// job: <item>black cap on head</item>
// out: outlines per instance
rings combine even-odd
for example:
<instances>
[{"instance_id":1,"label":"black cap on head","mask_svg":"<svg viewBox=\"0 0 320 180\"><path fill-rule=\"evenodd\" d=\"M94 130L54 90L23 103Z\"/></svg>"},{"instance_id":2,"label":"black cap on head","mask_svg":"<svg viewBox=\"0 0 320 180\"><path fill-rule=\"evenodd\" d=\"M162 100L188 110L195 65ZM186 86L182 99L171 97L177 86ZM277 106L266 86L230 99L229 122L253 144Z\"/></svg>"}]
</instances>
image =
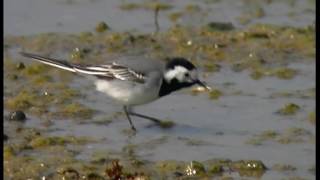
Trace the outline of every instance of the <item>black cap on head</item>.
<instances>
[{"instance_id":1,"label":"black cap on head","mask_svg":"<svg viewBox=\"0 0 320 180\"><path fill-rule=\"evenodd\" d=\"M169 61L166 66L166 69L174 69L175 66L179 66L179 65L184 67L189 70L191 70L195 69L195 66L190 62L186 59L181 57L175 57L173 58L169 58Z\"/></svg>"}]
</instances>

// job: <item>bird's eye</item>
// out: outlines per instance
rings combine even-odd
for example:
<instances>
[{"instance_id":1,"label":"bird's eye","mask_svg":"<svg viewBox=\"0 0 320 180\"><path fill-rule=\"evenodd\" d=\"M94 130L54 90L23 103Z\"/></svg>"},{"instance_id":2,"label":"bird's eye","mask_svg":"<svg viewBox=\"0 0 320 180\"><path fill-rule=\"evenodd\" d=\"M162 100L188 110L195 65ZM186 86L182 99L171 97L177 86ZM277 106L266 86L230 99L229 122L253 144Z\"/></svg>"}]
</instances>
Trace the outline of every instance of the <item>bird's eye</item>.
<instances>
[{"instance_id":1,"label":"bird's eye","mask_svg":"<svg viewBox=\"0 0 320 180\"><path fill-rule=\"evenodd\" d=\"M189 73L185 73L184 75L185 77L189 77L191 75Z\"/></svg>"}]
</instances>

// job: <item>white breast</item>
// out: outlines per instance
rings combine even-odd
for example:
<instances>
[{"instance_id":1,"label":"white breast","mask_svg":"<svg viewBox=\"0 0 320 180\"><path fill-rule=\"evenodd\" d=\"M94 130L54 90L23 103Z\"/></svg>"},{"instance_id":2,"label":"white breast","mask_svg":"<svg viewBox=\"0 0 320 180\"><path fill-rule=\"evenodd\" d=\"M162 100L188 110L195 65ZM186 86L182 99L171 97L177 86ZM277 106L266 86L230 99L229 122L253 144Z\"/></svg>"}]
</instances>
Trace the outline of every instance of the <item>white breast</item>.
<instances>
[{"instance_id":1,"label":"white breast","mask_svg":"<svg viewBox=\"0 0 320 180\"><path fill-rule=\"evenodd\" d=\"M154 78L145 82L144 84L129 81L115 80L110 81L102 80L96 80L95 83L97 90L101 92L106 94L119 103L125 105L139 105L148 103L157 99L158 99L159 90L160 88L160 84L162 79L160 77L158 78Z\"/></svg>"}]
</instances>

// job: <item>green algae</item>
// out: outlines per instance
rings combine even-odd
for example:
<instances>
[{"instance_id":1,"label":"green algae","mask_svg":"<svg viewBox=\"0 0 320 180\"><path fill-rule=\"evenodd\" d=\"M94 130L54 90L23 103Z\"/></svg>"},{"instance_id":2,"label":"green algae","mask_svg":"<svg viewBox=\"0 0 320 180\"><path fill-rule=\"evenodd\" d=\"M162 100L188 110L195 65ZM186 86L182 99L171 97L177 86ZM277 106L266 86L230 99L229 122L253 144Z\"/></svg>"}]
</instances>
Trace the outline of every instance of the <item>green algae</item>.
<instances>
[{"instance_id":1,"label":"green algae","mask_svg":"<svg viewBox=\"0 0 320 180\"><path fill-rule=\"evenodd\" d=\"M195 4L187 4L184 8L185 10L189 12L192 11L200 11L201 9L201 7L199 5Z\"/></svg>"},{"instance_id":2,"label":"green algae","mask_svg":"<svg viewBox=\"0 0 320 180\"><path fill-rule=\"evenodd\" d=\"M232 162L231 167L237 170L242 171L264 171L266 170L266 166L264 165L262 161L256 160L242 160L238 161Z\"/></svg>"},{"instance_id":3,"label":"green algae","mask_svg":"<svg viewBox=\"0 0 320 180\"><path fill-rule=\"evenodd\" d=\"M270 95L270 98L276 98L280 97L295 98L310 99L314 99L315 97L315 88L306 88L308 89L297 90L285 91L275 92Z\"/></svg>"},{"instance_id":4,"label":"green algae","mask_svg":"<svg viewBox=\"0 0 320 180\"><path fill-rule=\"evenodd\" d=\"M269 39L272 35L270 33L263 31L258 30L260 29L255 29L254 31L248 32L247 36L249 37L247 38L262 39Z\"/></svg>"},{"instance_id":5,"label":"green algae","mask_svg":"<svg viewBox=\"0 0 320 180\"><path fill-rule=\"evenodd\" d=\"M65 101L72 100L72 99L77 97L81 97L81 94L78 90L69 88L70 87L67 87L60 89L60 92L55 94L59 94L59 98L62 102Z\"/></svg>"},{"instance_id":6,"label":"green algae","mask_svg":"<svg viewBox=\"0 0 320 180\"><path fill-rule=\"evenodd\" d=\"M279 132L272 130L267 130L245 141L246 144L257 145L261 145L265 142L268 141L283 144L300 143L305 142L310 138L312 137L312 133L309 131L305 129L297 127L290 127L285 129L284 128L283 132Z\"/></svg>"},{"instance_id":7,"label":"green algae","mask_svg":"<svg viewBox=\"0 0 320 180\"><path fill-rule=\"evenodd\" d=\"M104 22L100 22L96 25L95 30L96 32L101 33L106 31L110 29L110 27Z\"/></svg>"},{"instance_id":8,"label":"green algae","mask_svg":"<svg viewBox=\"0 0 320 180\"><path fill-rule=\"evenodd\" d=\"M143 3L124 3L120 5L120 9L123 10L136 10L140 9L153 10L157 9L162 10L168 10L173 8L173 6L169 4L165 3L157 2L147 2Z\"/></svg>"},{"instance_id":9,"label":"green algae","mask_svg":"<svg viewBox=\"0 0 320 180\"><path fill-rule=\"evenodd\" d=\"M125 10L132 10L139 9L141 7L140 4L136 3L125 3L120 5L120 9Z\"/></svg>"},{"instance_id":10,"label":"green algae","mask_svg":"<svg viewBox=\"0 0 320 180\"><path fill-rule=\"evenodd\" d=\"M209 173L215 174L219 174L223 172L223 166L220 164L213 164L215 165L211 165L208 171L209 171Z\"/></svg>"},{"instance_id":11,"label":"green algae","mask_svg":"<svg viewBox=\"0 0 320 180\"><path fill-rule=\"evenodd\" d=\"M211 22L207 24L207 27L209 31L229 31L234 29L234 27L232 23L216 22Z\"/></svg>"},{"instance_id":12,"label":"green algae","mask_svg":"<svg viewBox=\"0 0 320 180\"><path fill-rule=\"evenodd\" d=\"M291 127L286 129L285 129L281 136L280 136L275 140L281 144L301 143L306 141L306 137L307 138L312 136L311 132L303 128L295 127Z\"/></svg>"},{"instance_id":13,"label":"green algae","mask_svg":"<svg viewBox=\"0 0 320 180\"><path fill-rule=\"evenodd\" d=\"M110 161L109 152L104 150L105 151L96 150L98 151L93 152L90 158L90 163L93 164L97 164L102 165Z\"/></svg>"},{"instance_id":14,"label":"green algae","mask_svg":"<svg viewBox=\"0 0 320 180\"><path fill-rule=\"evenodd\" d=\"M155 2L151 2L147 3L144 3L144 7L147 9L156 10L156 9L163 10L169 10L173 8L173 6L167 3Z\"/></svg>"},{"instance_id":15,"label":"green algae","mask_svg":"<svg viewBox=\"0 0 320 180\"><path fill-rule=\"evenodd\" d=\"M179 19L183 16L183 12L172 12L174 13L170 13L168 16L169 19L173 22L179 21L177 20Z\"/></svg>"},{"instance_id":16,"label":"green algae","mask_svg":"<svg viewBox=\"0 0 320 180\"><path fill-rule=\"evenodd\" d=\"M28 112L39 115L47 113L48 108L57 104L59 108L63 108L58 112L53 112L62 115L66 117L76 117L78 112L79 117L86 118L91 117L94 112L93 110L82 105L74 103L67 105L63 105L64 103L69 101L75 97L79 97L80 93L77 90L71 89L62 84L57 83L48 84L48 91L42 92L38 92L34 90L24 90L19 92L16 96L7 98L5 101L5 107L12 110L28 110ZM38 79L39 83L46 81L46 75L42 78ZM53 88L56 92L56 87L60 87L58 91L53 94L50 89Z\"/></svg>"},{"instance_id":17,"label":"green algae","mask_svg":"<svg viewBox=\"0 0 320 180\"><path fill-rule=\"evenodd\" d=\"M67 144L83 144L88 142L88 139L86 138L81 138L70 136L64 136L66 137L61 136L57 136L45 137L40 136L31 140L30 143L29 143L32 148L46 147L51 146L63 146Z\"/></svg>"},{"instance_id":18,"label":"green algae","mask_svg":"<svg viewBox=\"0 0 320 180\"><path fill-rule=\"evenodd\" d=\"M215 159L213 160L206 161L202 163L197 161L192 161L188 163L179 161L164 161L158 162L157 167L159 172L167 174L171 172L171 173L176 172L182 173L184 177L201 177L206 178L204 177L210 178L208 177L216 176L220 177L224 176L224 172L230 171L230 169L234 170L240 174L245 176L254 177L260 177L267 169L262 161L256 160L245 160L233 161L226 159Z\"/></svg>"},{"instance_id":19,"label":"green algae","mask_svg":"<svg viewBox=\"0 0 320 180\"><path fill-rule=\"evenodd\" d=\"M277 77L281 79L292 79L297 73L297 71L293 69L287 68L278 68L280 69L276 69L275 72L274 72Z\"/></svg>"},{"instance_id":20,"label":"green algae","mask_svg":"<svg viewBox=\"0 0 320 180\"><path fill-rule=\"evenodd\" d=\"M102 176L96 173L92 172L90 173L89 173L84 177L88 180L104 180L106 179Z\"/></svg>"},{"instance_id":21,"label":"green algae","mask_svg":"<svg viewBox=\"0 0 320 180\"><path fill-rule=\"evenodd\" d=\"M30 142L30 146L34 148L49 146L60 145L64 145L68 143L69 141L62 137L38 137L34 139Z\"/></svg>"},{"instance_id":22,"label":"green algae","mask_svg":"<svg viewBox=\"0 0 320 180\"><path fill-rule=\"evenodd\" d=\"M31 79L31 83L37 86L40 86L46 83L49 83L53 81L53 78L52 77L47 75L42 75L44 76L36 76Z\"/></svg>"},{"instance_id":23,"label":"green algae","mask_svg":"<svg viewBox=\"0 0 320 180\"><path fill-rule=\"evenodd\" d=\"M110 162L105 170L105 172L106 176L110 179L149 179L149 177L142 172L135 172L137 171L132 172L132 173L126 170L122 164L118 159L114 159L111 163Z\"/></svg>"},{"instance_id":24,"label":"green algae","mask_svg":"<svg viewBox=\"0 0 320 180\"><path fill-rule=\"evenodd\" d=\"M205 71L208 72L218 72L221 68L221 66L217 64L208 62L209 63L205 63L203 66Z\"/></svg>"},{"instance_id":25,"label":"green algae","mask_svg":"<svg viewBox=\"0 0 320 180\"><path fill-rule=\"evenodd\" d=\"M262 145L263 143L263 142L271 140L275 140L279 135L279 133L273 130L268 130L264 131L260 134L256 135L253 137L245 141L246 144L257 145Z\"/></svg>"},{"instance_id":26,"label":"green algae","mask_svg":"<svg viewBox=\"0 0 320 180\"><path fill-rule=\"evenodd\" d=\"M53 94L46 92L40 94L36 92L28 91L21 91L17 96L9 98L5 100L5 104L6 108L14 110L20 109L23 110L28 110L27 112L34 114L40 115L45 114L48 112L48 108L56 105L60 106L64 106L62 104L77 95L76 91L72 90L71 89L69 93L68 89L65 93L57 93ZM64 111L66 117L68 115L72 116L72 114L71 110L77 110L71 108L72 106L66 111ZM84 108L79 107L79 109L82 114L86 114L86 113L90 114L90 112ZM59 95L58 94L62 96L56 96L54 95Z\"/></svg>"},{"instance_id":27,"label":"green algae","mask_svg":"<svg viewBox=\"0 0 320 180\"><path fill-rule=\"evenodd\" d=\"M316 169L314 164L313 167L312 165L309 169L308 167L308 171L312 174L316 174Z\"/></svg>"},{"instance_id":28,"label":"green algae","mask_svg":"<svg viewBox=\"0 0 320 180\"><path fill-rule=\"evenodd\" d=\"M263 144L263 140L259 138L249 138L249 139L245 141L245 144L256 145L254 146L262 145Z\"/></svg>"},{"instance_id":29,"label":"green algae","mask_svg":"<svg viewBox=\"0 0 320 180\"><path fill-rule=\"evenodd\" d=\"M171 160L163 160L165 161L160 161L156 162L155 166L156 170L157 170L161 173L166 173L171 172L178 171L182 172L183 171L185 166L184 162Z\"/></svg>"},{"instance_id":30,"label":"green algae","mask_svg":"<svg viewBox=\"0 0 320 180\"><path fill-rule=\"evenodd\" d=\"M94 110L79 103L70 103L72 104L65 105L61 107L59 108L61 108L57 113L65 117L70 117L75 118L86 119L91 118L94 112Z\"/></svg>"},{"instance_id":31,"label":"green algae","mask_svg":"<svg viewBox=\"0 0 320 180\"><path fill-rule=\"evenodd\" d=\"M224 172L226 171L223 169L228 169L230 166L232 162L230 159L210 159L212 160L208 160L205 162L203 162L207 165L208 173L216 176L217 175L222 175L223 171Z\"/></svg>"},{"instance_id":32,"label":"green algae","mask_svg":"<svg viewBox=\"0 0 320 180\"><path fill-rule=\"evenodd\" d=\"M250 73L250 77L255 80L258 80L265 76L265 72L264 71L260 69L258 69L254 70L254 71Z\"/></svg>"},{"instance_id":33,"label":"green algae","mask_svg":"<svg viewBox=\"0 0 320 180\"><path fill-rule=\"evenodd\" d=\"M7 179L7 178L14 179L40 179L44 177L43 172L48 170L48 167L44 166L44 164L38 161L33 158L28 156L23 156L25 157L19 157L10 159L10 161L5 161L4 163L6 168L4 168L4 178Z\"/></svg>"},{"instance_id":34,"label":"green algae","mask_svg":"<svg viewBox=\"0 0 320 180\"><path fill-rule=\"evenodd\" d=\"M63 136L59 137L55 136L49 137L44 137L37 133L39 130L32 129L28 129L22 128L19 132L17 137L15 137L15 141L12 141L9 146L5 146L4 161L4 177L8 178L17 179L45 179L49 178L56 179L61 179L53 170L57 167L61 166L65 166L69 164L75 164L76 162L74 158L78 153L74 151L70 151L65 145L70 143L74 145L79 145L87 142L87 138L83 138L65 137ZM36 152L38 153L25 153L30 151ZM13 154L11 153L14 152L13 156L9 154Z\"/></svg>"},{"instance_id":35,"label":"green algae","mask_svg":"<svg viewBox=\"0 0 320 180\"><path fill-rule=\"evenodd\" d=\"M180 176L189 177L201 177L205 178L214 177L223 177L225 172L232 171L236 171L242 176L257 177L261 177L267 169L265 165L261 161L257 160L245 160L233 161L226 159L214 159L204 162L192 161L188 163L179 161L162 161L157 163L159 163L156 167L158 168L160 173L169 174L174 172L179 174L182 173Z\"/></svg>"},{"instance_id":36,"label":"green algae","mask_svg":"<svg viewBox=\"0 0 320 180\"><path fill-rule=\"evenodd\" d=\"M51 162L41 163L42 170L48 173L48 167L56 169L56 173L52 174L55 177L61 178L74 177L74 175L81 177L101 178L102 177L107 178L122 177L120 178L137 177L148 179L151 177L155 178L159 177L164 178L172 177L171 174L178 174L184 178L208 178L213 176L220 177L226 177L222 173L231 168L240 173L246 172L245 176L252 176L256 177L258 172L261 173L259 166L257 165L259 161L253 160L249 161L245 160L232 162L231 160L219 159L221 160L214 160L214 163L193 161L188 162L168 160L164 161L146 162L148 164L144 164L137 166L130 166L127 162L129 161L112 160L111 154L106 155L104 154L103 158L97 162L85 162L70 160L62 153L60 153L60 161L55 161ZM59 140L55 141L55 143L44 143L45 146L41 145L40 147L45 147L49 144L54 147L65 147L67 141ZM255 167L254 163L258 166L255 168L246 169L240 168L239 162ZM31 157L24 160L26 162L33 163L37 160ZM39 166L31 167L36 169ZM19 160L14 157L14 161ZM57 149L52 151L56 153ZM105 173L101 173L104 169ZM40 173L37 170L36 173ZM249 173L245 171L251 171ZM15 177L18 177L16 173ZM12 167L7 167L8 168L14 168Z\"/></svg>"},{"instance_id":37,"label":"green algae","mask_svg":"<svg viewBox=\"0 0 320 180\"><path fill-rule=\"evenodd\" d=\"M253 17L260 18L265 16L265 12L263 8L261 7L257 7L254 11L253 15L255 16Z\"/></svg>"},{"instance_id":38,"label":"green algae","mask_svg":"<svg viewBox=\"0 0 320 180\"><path fill-rule=\"evenodd\" d=\"M264 139L273 139L277 137L279 135L276 131L272 130L265 130L267 131L263 131L259 136Z\"/></svg>"},{"instance_id":39,"label":"green algae","mask_svg":"<svg viewBox=\"0 0 320 180\"><path fill-rule=\"evenodd\" d=\"M308 120L311 124L315 125L316 123L316 116L315 111L313 111L309 113L308 116Z\"/></svg>"},{"instance_id":40,"label":"green algae","mask_svg":"<svg viewBox=\"0 0 320 180\"><path fill-rule=\"evenodd\" d=\"M10 146L6 145L4 146L3 147L3 158L5 159L9 159L17 154L15 153L13 148Z\"/></svg>"},{"instance_id":41,"label":"green algae","mask_svg":"<svg viewBox=\"0 0 320 180\"><path fill-rule=\"evenodd\" d=\"M308 33L303 35L304 34L299 33L299 28L295 29L296 28L283 28L283 31L276 44L276 40L271 41L270 44L274 45L276 49L282 51L291 52L295 50L297 50L303 53L304 55L309 56L314 56L314 34L311 32Z\"/></svg>"},{"instance_id":42,"label":"green algae","mask_svg":"<svg viewBox=\"0 0 320 180\"><path fill-rule=\"evenodd\" d=\"M57 172L60 176L61 179L66 179L75 180L80 178L80 173L75 169L71 167L62 167L64 168L59 168L57 171Z\"/></svg>"},{"instance_id":43,"label":"green algae","mask_svg":"<svg viewBox=\"0 0 320 180\"><path fill-rule=\"evenodd\" d=\"M85 54L84 51L79 48L77 48L73 49L74 50L70 53L70 57L72 60L76 60L83 59Z\"/></svg>"},{"instance_id":44,"label":"green algae","mask_svg":"<svg viewBox=\"0 0 320 180\"><path fill-rule=\"evenodd\" d=\"M34 63L34 64L28 66L22 70L23 75L28 76L32 76L42 74L48 72L49 68L49 66L47 65L42 64L38 63Z\"/></svg>"},{"instance_id":45,"label":"green algae","mask_svg":"<svg viewBox=\"0 0 320 180\"><path fill-rule=\"evenodd\" d=\"M212 89L209 93L209 98L213 100L216 100L220 98L220 96L224 95L223 94L220 90L216 89Z\"/></svg>"},{"instance_id":46,"label":"green algae","mask_svg":"<svg viewBox=\"0 0 320 180\"><path fill-rule=\"evenodd\" d=\"M34 105L38 98L37 97L35 94L27 91L21 91L17 96L10 98L6 99L4 103L6 107L7 108L15 110L15 109L19 109L24 110L29 108Z\"/></svg>"},{"instance_id":47,"label":"green algae","mask_svg":"<svg viewBox=\"0 0 320 180\"><path fill-rule=\"evenodd\" d=\"M206 170L204 165L201 163L197 161L191 161L187 166L185 170L186 174L190 176L202 176L206 174Z\"/></svg>"},{"instance_id":48,"label":"green algae","mask_svg":"<svg viewBox=\"0 0 320 180\"><path fill-rule=\"evenodd\" d=\"M281 114L282 115L293 115L295 114L301 109L299 105L292 103L289 103L285 104L282 108L277 111L277 113Z\"/></svg>"},{"instance_id":49,"label":"green algae","mask_svg":"<svg viewBox=\"0 0 320 180\"><path fill-rule=\"evenodd\" d=\"M224 180L234 180L234 178L230 176L224 175L219 179Z\"/></svg>"},{"instance_id":50,"label":"green algae","mask_svg":"<svg viewBox=\"0 0 320 180\"><path fill-rule=\"evenodd\" d=\"M296 70L289 68L285 68L285 67L270 69L272 68L267 68L259 67L262 65L258 65L258 67L253 68L250 74L251 78L255 80L258 80L265 76L274 76L280 79L289 80L289 79L293 79L297 74L297 70Z\"/></svg>"},{"instance_id":51,"label":"green algae","mask_svg":"<svg viewBox=\"0 0 320 180\"><path fill-rule=\"evenodd\" d=\"M307 130L303 128L297 127L289 127L291 128L287 128L284 133L290 136L298 136L309 135L311 134L310 131Z\"/></svg>"},{"instance_id":52,"label":"green algae","mask_svg":"<svg viewBox=\"0 0 320 180\"><path fill-rule=\"evenodd\" d=\"M65 103L69 103L75 98L81 97L82 96L79 90L68 87L65 83L51 83L44 86L46 90L44 94L45 97L51 99L50 104L53 105L63 106Z\"/></svg>"},{"instance_id":53,"label":"green algae","mask_svg":"<svg viewBox=\"0 0 320 180\"><path fill-rule=\"evenodd\" d=\"M275 164L272 166L272 170L273 168L274 170L283 172L284 171L295 171L297 168L291 165L287 164Z\"/></svg>"},{"instance_id":54,"label":"green algae","mask_svg":"<svg viewBox=\"0 0 320 180\"><path fill-rule=\"evenodd\" d=\"M185 15L192 13L200 12L201 11L201 7L195 4L187 4L184 8L183 10L173 12L169 14L168 13L168 17L170 21L175 23Z\"/></svg>"},{"instance_id":55,"label":"green algae","mask_svg":"<svg viewBox=\"0 0 320 180\"><path fill-rule=\"evenodd\" d=\"M164 120L160 122L159 125L161 128L172 128L175 124L173 121L169 120L165 120L164 122Z\"/></svg>"}]
</instances>

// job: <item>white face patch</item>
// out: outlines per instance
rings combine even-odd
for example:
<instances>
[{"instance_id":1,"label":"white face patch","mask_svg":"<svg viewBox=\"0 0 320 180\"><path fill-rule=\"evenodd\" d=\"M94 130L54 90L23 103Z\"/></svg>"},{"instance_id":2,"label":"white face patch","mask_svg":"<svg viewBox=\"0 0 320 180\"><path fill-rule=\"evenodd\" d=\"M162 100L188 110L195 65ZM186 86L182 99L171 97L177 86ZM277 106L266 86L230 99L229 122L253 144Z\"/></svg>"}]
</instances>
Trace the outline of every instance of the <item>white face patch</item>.
<instances>
[{"instance_id":1,"label":"white face patch","mask_svg":"<svg viewBox=\"0 0 320 180\"><path fill-rule=\"evenodd\" d=\"M167 71L164 75L164 77L167 82L171 82L173 79L177 79L178 81L182 83L183 82L187 82L191 83L198 78L197 72L196 69L192 70L191 71L182 66L175 66L174 69L171 69ZM185 75L188 74L187 76Z\"/></svg>"}]
</instances>

